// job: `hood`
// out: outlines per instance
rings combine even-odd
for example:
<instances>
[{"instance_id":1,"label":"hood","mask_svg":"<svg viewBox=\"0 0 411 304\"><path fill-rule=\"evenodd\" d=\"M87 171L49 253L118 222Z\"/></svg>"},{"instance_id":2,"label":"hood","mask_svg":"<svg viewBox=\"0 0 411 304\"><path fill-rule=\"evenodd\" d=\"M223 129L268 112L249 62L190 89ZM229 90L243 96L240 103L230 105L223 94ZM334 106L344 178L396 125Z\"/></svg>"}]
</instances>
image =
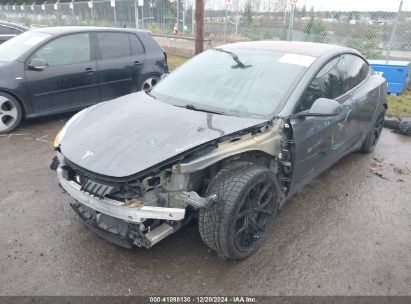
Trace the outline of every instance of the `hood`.
<instances>
[{"instance_id":1,"label":"hood","mask_svg":"<svg viewBox=\"0 0 411 304\"><path fill-rule=\"evenodd\" d=\"M221 137L265 122L267 120L261 119L227 116L195 111L170 105L154 99L142 92L138 92L88 108L71 121L60 143L60 148L64 156L73 163L89 171L109 177L127 177L147 169L195 147Z\"/></svg>"}]
</instances>

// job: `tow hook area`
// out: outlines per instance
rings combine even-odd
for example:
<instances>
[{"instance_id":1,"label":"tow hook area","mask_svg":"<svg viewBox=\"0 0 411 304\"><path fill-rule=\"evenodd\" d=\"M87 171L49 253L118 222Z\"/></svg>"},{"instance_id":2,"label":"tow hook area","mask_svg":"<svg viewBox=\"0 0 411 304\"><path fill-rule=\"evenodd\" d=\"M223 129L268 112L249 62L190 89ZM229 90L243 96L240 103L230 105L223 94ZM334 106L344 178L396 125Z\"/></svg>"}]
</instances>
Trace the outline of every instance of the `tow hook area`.
<instances>
[{"instance_id":1,"label":"tow hook area","mask_svg":"<svg viewBox=\"0 0 411 304\"><path fill-rule=\"evenodd\" d=\"M197 192L191 191L180 191L176 192L170 192L169 194L170 202L177 202L181 203L185 206L191 206L197 209L200 208L206 208L211 204L217 199L217 195L215 194L212 195L204 198L200 196Z\"/></svg>"},{"instance_id":2,"label":"tow hook area","mask_svg":"<svg viewBox=\"0 0 411 304\"><path fill-rule=\"evenodd\" d=\"M178 230L182 226L177 224L173 226L165 222L152 229L148 229L142 224L136 224L127 222L107 215L96 211L78 202L73 202L70 205L75 212L81 217L89 228L99 236L112 243L125 248L130 249L134 246L141 247L150 248L165 238Z\"/></svg>"}]
</instances>

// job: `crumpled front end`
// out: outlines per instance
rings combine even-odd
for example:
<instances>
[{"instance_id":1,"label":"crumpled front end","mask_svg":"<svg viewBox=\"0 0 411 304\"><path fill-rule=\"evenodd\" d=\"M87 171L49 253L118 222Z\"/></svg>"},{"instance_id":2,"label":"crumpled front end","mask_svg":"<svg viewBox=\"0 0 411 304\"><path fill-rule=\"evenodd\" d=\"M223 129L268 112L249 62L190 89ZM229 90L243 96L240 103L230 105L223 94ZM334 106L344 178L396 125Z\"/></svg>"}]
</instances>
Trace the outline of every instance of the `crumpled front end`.
<instances>
[{"instance_id":1,"label":"crumpled front end","mask_svg":"<svg viewBox=\"0 0 411 304\"><path fill-rule=\"evenodd\" d=\"M206 208L216 200L216 193L204 198L207 187L222 167L233 161L241 161L252 162L272 169L275 174L280 174L279 167L282 163L282 147L284 143L282 131L284 127L282 119L257 125L203 144L186 152L177 155L147 169L126 177L111 177L90 171L69 160L64 154L64 150L57 146L57 156L53 162L51 168L56 170L59 184L74 200L71 206L93 231L109 241L127 248L134 246L149 248L185 225L196 213L197 209Z\"/></svg>"},{"instance_id":2,"label":"crumpled front end","mask_svg":"<svg viewBox=\"0 0 411 304\"><path fill-rule=\"evenodd\" d=\"M86 171L67 160L60 152L51 165L57 172L58 181L61 186L75 201L70 205L74 210L94 232L109 241L123 247L130 248L134 246L149 248L182 227L190 219L192 210L206 206L213 201L214 197L203 198L193 191L183 191L189 188L189 177L169 169L147 177L133 180L112 180L106 177L98 176Z\"/></svg>"}]
</instances>

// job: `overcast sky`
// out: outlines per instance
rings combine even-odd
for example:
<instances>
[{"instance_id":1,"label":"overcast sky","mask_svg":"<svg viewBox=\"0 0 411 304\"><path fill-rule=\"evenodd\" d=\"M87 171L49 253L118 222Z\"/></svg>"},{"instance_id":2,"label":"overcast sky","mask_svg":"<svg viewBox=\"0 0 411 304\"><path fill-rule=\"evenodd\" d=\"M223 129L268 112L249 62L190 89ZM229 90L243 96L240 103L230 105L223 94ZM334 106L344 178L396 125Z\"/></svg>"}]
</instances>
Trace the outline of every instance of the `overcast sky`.
<instances>
[{"instance_id":1,"label":"overcast sky","mask_svg":"<svg viewBox=\"0 0 411 304\"><path fill-rule=\"evenodd\" d=\"M314 6L315 10L327 10L350 11L354 10L365 11L397 11L399 6L400 0L298 0L297 6L302 7L305 3L308 11L311 6ZM403 10L411 10L411 0L404 0Z\"/></svg>"}]
</instances>

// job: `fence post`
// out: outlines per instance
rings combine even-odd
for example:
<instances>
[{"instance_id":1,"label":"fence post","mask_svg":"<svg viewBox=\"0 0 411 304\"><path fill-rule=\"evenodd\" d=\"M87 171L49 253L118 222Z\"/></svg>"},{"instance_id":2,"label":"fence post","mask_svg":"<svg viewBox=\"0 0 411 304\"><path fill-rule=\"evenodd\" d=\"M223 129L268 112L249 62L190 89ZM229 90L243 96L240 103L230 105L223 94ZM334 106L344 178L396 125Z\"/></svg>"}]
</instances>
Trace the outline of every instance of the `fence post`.
<instances>
[{"instance_id":1,"label":"fence post","mask_svg":"<svg viewBox=\"0 0 411 304\"><path fill-rule=\"evenodd\" d=\"M227 2L229 1L225 0L225 4L224 2L225 8L225 14L224 29L224 37L223 42L226 43L227 27L228 10L227 7L228 6Z\"/></svg>"},{"instance_id":2,"label":"fence post","mask_svg":"<svg viewBox=\"0 0 411 304\"><path fill-rule=\"evenodd\" d=\"M69 7L71 11L72 19L72 24L73 26L75 25L75 21L74 6L74 0L73 0L69 3Z\"/></svg>"},{"instance_id":3,"label":"fence post","mask_svg":"<svg viewBox=\"0 0 411 304\"><path fill-rule=\"evenodd\" d=\"M117 27L117 23L116 8L116 4L115 0L111 0L110 3L111 7L113 7L113 14L114 26Z\"/></svg>"},{"instance_id":4,"label":"fence post","mask_svg":"<svg viewBox=\"0 0 411 304\"><path fill-rule=\"evenodd\" d=\"M396 19L395 23L393 27L389 41L387 45L386 54L386 61L388 61L390 56L393 45L391 44L393 44L396 33L397 28L400 21L400 17L403 3L403 0L401 0L400 3Z\"/></svg>"},{"instance_id":5,"label":"fence post","mask_svg":"<svg viewBox=\"0 0 411 304\"><path fill-rule=\"evenodd\" d=\"M53 7L56 12L56 16L58 25L62 25L60 23L61 20L59 14L58 7L58 3L60 2L56 1L58 2L54 3Z\"/></svg>"},{"instance_id":6,"label":"fence post","mask_svg":"<svg viewBox=\"0 0 411 304\"><path fill-rule=\"evenodd\" d=\"M180 0L177 0L176 3L176 18L177 28L177 32L179 32L179 12Z\"/></svg>"},{"instance_id":7,"label":"fence post","mask_svg":"<svg viewBox=\"0 0 411 304\"><path fill-rule=\"evenodd\" d=\"M42 11L43 9L44 15L45 20L47 20L47 17L45 4L44 2L41 6Z\"/></svg>"},{"instance_id":8,"label":"fence post","mask_svg":"<svg viewBox=\"0 0 411 304\"><path fill-rule=\"evenodd\" d=\"M185 5L184 0L182 0L182 33L184 32L185 28Z\"/></svg>"},{"instance_id":9,"label":"fence post","mask_svg":"<svg viewBox=\"0 0 411 304\"><path fill-rule=\"evenodd\" d=\"M139 0L135 0L134 3L134 16L136 19L136 29L139 29L138 14L138 3L137 1Z\"/></svg>"},{"instance_id":10,"label":"fence post","mask_svg":"<svg viewBox=\"0 0 411 304\"><path fill-rule=\"evenodd\" d=\"M33 21L32 22L32 18L34 18L34 6L35 2L33 2L30 7L30 11L29 15L31 15L30 25L31 25Z\"/></svg>"},{"instance_id":11,"label":"fence post","mask_svg":"<svg viewBox=\"0 0 411 304\"><path fill-rule=\"evenodd\" d=\"M144 19L144 0L140 0L143 2L139 4L143 4L141 6L141 16L142 26L143 30L145 28Z\"/></svg>"},{"instance_id":12,"label":"fence post","mask_svg":"<svg viewBox=\"0 0 411 304\"><path fill-rule=\"evenodd\" d=\"M288 27L287 36L287 40L290 41L292 40L292 32L294 20L294 11L295 5L293 1L291 4L290 15Z\"/></svg>"},{"instance_id":13,"label":"fence post","mask_svg":"<svg viewBox=\"0 0 411 304\"><path fill-rule=\"evenodd\" d=\"M90 9L90 16L91 24L95 23L94 22L93 17L93 1L91 0L89 1L88 2L88 6Z\"/></svg>"},{"instance_id":14,"label":"fence post","mask_svg":"<svg viewBox=\"0 0 411 304\"><path fill-rule=\"evenodd\" d=\"M23 13L23 17L24 23L26 19L25 6L24 5L21 5L20 8Z\"/></svg>"}]
</instances>

